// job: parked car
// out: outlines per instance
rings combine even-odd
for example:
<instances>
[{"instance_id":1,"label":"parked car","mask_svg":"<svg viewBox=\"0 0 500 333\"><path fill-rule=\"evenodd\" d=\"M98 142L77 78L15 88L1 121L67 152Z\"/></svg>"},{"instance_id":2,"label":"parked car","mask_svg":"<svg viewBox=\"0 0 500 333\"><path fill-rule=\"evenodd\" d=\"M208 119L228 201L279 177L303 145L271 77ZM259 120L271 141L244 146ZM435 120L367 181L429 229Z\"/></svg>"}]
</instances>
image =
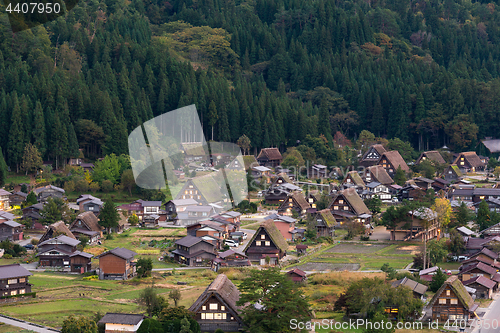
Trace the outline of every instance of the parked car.
<instances>
[{"instance_id":1,"label":"parked car","mask_svg":"<svg viewBox=\"0 0 500 333\"><path fill-rule=\"evenodd\" d=\"M29 250L33 250L34 249L34 245L30 243L27 244L22 246L25 248Z\"/></svg>"},{"instance_id":2,"label":"parked car","mask_svg":"<svg viewBox=\"0 0 500 333\"><path fill-rule=\"evenodd\" d=\"M196 168L195 171L197 172L201 172L205 171L205 168Z\"/></svg>"},{"instance_id":3,"label":"parked car","mask_svg":"<svg viewBox=\"0 0 500 333\"><path fill-rule=\"evenodd\" d=\"M452 274L451 270L445 270L445 273L448 275L452 275Z\"/></svg>"},{"instance_id":4,"label":"parked car","mask_svg":"<svg viewBox=\"0 0 500 333\"><path fill-rule=\"evenodd\" d=\"M239 243L233 240L229 239L227 240L226 241L225 239L224 244L229 246L232 247L238 247L239 245Z\"/></svg>"},{"instance_id":5,"label":"parked car","mask_svg":"<svg viewBox=\"0 0 500 333\"><path fill-rule=\"evenodd\" d=\"M247 234L244 232L233 232L232 234L231 232L231 237L234 238L240 238L244 240L248 239L247 238Z\"/></svg>"},{"instance_id":6,"label":"parked car","mask_svg":"<svg viewBox=\"0 0 500 333\"><path fill-rule=\"evenodd\" d=\"M458 259L459 261L466 260L469 258L467 256L458 256Z\"/></svg>"},{"instance_id":7,"label":"parked car","mask_svg":"<svg viewBox=\"0 0 500 333\"><path fill-rule=\"evenodd\" d=\"M259 191L257 194L257 197L262 197L263 195L263 191Z\"/></svg>"}]
</instances>

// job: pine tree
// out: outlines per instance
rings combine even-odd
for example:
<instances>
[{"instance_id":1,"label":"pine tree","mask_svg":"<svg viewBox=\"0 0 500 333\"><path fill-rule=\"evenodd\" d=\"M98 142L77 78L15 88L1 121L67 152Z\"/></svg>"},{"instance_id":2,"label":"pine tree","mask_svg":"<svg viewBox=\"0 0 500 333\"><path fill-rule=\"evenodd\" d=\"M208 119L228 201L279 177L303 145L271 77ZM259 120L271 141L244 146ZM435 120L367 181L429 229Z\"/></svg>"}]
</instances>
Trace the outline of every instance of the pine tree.
<instances>
[{"instance_id":1,"label":"pine tree","mask_svg":"<svg viewBox=\"0 0 500 333\"><path fill-rule=\"evenodd\" d=\"M213 142L214 138L214 127L217 122L218 118L218 115L216 106L214 101L212 100L210 103L208 113L209 122L209 126L211 126L211 139Z\"/></svg>"},{"instance_id":2,"label":"pine tree","mask_svg":"<svg viewBox=\"0 0 500 333\"><path fill-rule=\"evenodd\" d=\"M5 183L7 176L7 166L5 162L1 147L0 148L0 187L2 187L6 184Z\"/></svg>"},{"instance_id":3,"label":"pine tree","mask_svg":"<svg viewBox=\"0 0 500 333\"><path fill-rule=\"evenodd\" d=\"M106 200L102 209L100 213L99 219L99 223L102 227L106 228L108 235L110 232L111 228L116 228L120 219L118 212L115 205L114 204L111 200Z\"/></svg>"},{"instance_id":4,"label":"pine tree","mask_svg":"<svg viewBox=\"0 0 500 333\"><path fill-rule=\"evenodd\" d=\"M32 135L32 139L35 147L37 148L43 158L46 151L46 136L45 125L44 112L40 101L37 101L34 112L34 125Z\"/></svg>"},{"instance_id":5,"label":"pine tree","mask_svg":"<svg viewBox=\"0 0 500 333\"><path fill-rule=\"evenodd\" d=\"M21 111L18 99L16 94L14 91L13 98L13 108L10 126L8 148L8 160L10 165L16 165L16 171L19 172L19 166L21 162L24 147L25 139L25 133L23 130L23 120L21 116Z\"/></svg>"}]
</instances>

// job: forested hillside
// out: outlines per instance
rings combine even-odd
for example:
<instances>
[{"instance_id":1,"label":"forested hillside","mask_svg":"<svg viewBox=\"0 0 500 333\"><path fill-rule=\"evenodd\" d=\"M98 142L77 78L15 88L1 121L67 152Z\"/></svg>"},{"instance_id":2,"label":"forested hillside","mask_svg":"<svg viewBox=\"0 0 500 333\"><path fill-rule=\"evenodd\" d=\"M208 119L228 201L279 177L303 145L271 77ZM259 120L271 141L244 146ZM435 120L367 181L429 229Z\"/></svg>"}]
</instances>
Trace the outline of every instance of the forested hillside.
<instances>
[{"instance_id":1,"label":"forested hillside","mask_svg":"<svg viewBox=\"0 0 500 333\"><path fill-rule=\"evenodd\" d=\"M330 141L337 130L354 139L363 128L377 135L411 142L415 149L432 149L446 144L456 149L473 149L480 138L497 135L500 122L500 18L498 2L416 1L341 1L259 0L246 2L222 0L125 1L121 0L81 1L67 16L30 30L12 34L5 14L0 19L0 145L9 165L14 168L20 163L25 143L34 142L46 159L57 160L78 155L78 148L84 148L85 156L91 158L110 153L127 153L127 134L142 122L162 113L193 103L197 106L208 140L213 125L216 140L235 142L242 134L248 135L254 148L282 145L295 145L298 140L323 135Z\"/></svg>"}]
</instances>

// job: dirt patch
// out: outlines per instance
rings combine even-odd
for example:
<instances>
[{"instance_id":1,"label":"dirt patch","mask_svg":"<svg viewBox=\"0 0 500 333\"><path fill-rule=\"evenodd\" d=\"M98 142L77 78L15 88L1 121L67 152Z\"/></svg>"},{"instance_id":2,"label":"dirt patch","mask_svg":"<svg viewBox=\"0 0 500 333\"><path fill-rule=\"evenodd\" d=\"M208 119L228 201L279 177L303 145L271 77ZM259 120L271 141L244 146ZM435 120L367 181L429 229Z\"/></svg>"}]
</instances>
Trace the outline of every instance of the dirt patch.
<instances>
[{"instance_id":1,"label":"dirt patch","mask_svg":"<svg viewBox=\"0 0 500 333\"><path fill-rule=\"evenodd\" d=\"M401 246L396 248L395 250L391 251L391 253L396 254L405 254L414 255L420 253L422 250L423 249L419 246L414 245L411 245L407 246Z\"/></svg>"},{"instance_id":2,"label":"dirt patch","mask_svg":"<svg viewBox=\"0 0 500 333\"><path fill-rule=\"evenodd\" d=\"M340 244L326 251L326 252L333 253L346 253L359 254L374 253L383 249L387 247L389 245L373 244Z\"/></svg>"},{"instance_id":3,"label":"dirt patch","mask_svg":"<svg viewBox=\"0 0 500 333\"><path fill-rule=\"evenodd\" d=\"M170 284L155 284L155 287L165 288L170 289L175 288L179 288L179 286L178 285Z\"/></svg>"},{"instance_id":4,"label":"dirt patch","mask_svg":"<svg viewBox=\"0 0 500 333\"><path fill-rule=\"evenodd\" d=\"M339 264L333 263L317 263L312 262L308 263L293 267L294 268L298 268L304 271L328 271L326 270L335 271L356 271L360 269L360 264L344 263Z\"/></svg>"}]
</instances>

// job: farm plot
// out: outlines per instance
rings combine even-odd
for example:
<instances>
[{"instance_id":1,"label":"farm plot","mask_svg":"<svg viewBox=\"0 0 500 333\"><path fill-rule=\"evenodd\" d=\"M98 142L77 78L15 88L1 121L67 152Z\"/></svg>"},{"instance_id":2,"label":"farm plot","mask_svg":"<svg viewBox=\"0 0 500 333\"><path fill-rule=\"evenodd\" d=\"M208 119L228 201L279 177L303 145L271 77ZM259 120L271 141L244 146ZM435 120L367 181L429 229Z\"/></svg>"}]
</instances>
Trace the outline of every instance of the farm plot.
<instances>
[{"instance_id":1,"label":"farm plot","mask_svg":"<svg viewBox=\"0 0 500 333\"><path fill-rule=\"evenodd\" d=\"M358 244L345 243L335 246L325 252L334 253L342 253L359 254L374 253L389 247L389 245L375 244L369 244L371 243L363 244Z\"/></svg>"}]
</instances>

